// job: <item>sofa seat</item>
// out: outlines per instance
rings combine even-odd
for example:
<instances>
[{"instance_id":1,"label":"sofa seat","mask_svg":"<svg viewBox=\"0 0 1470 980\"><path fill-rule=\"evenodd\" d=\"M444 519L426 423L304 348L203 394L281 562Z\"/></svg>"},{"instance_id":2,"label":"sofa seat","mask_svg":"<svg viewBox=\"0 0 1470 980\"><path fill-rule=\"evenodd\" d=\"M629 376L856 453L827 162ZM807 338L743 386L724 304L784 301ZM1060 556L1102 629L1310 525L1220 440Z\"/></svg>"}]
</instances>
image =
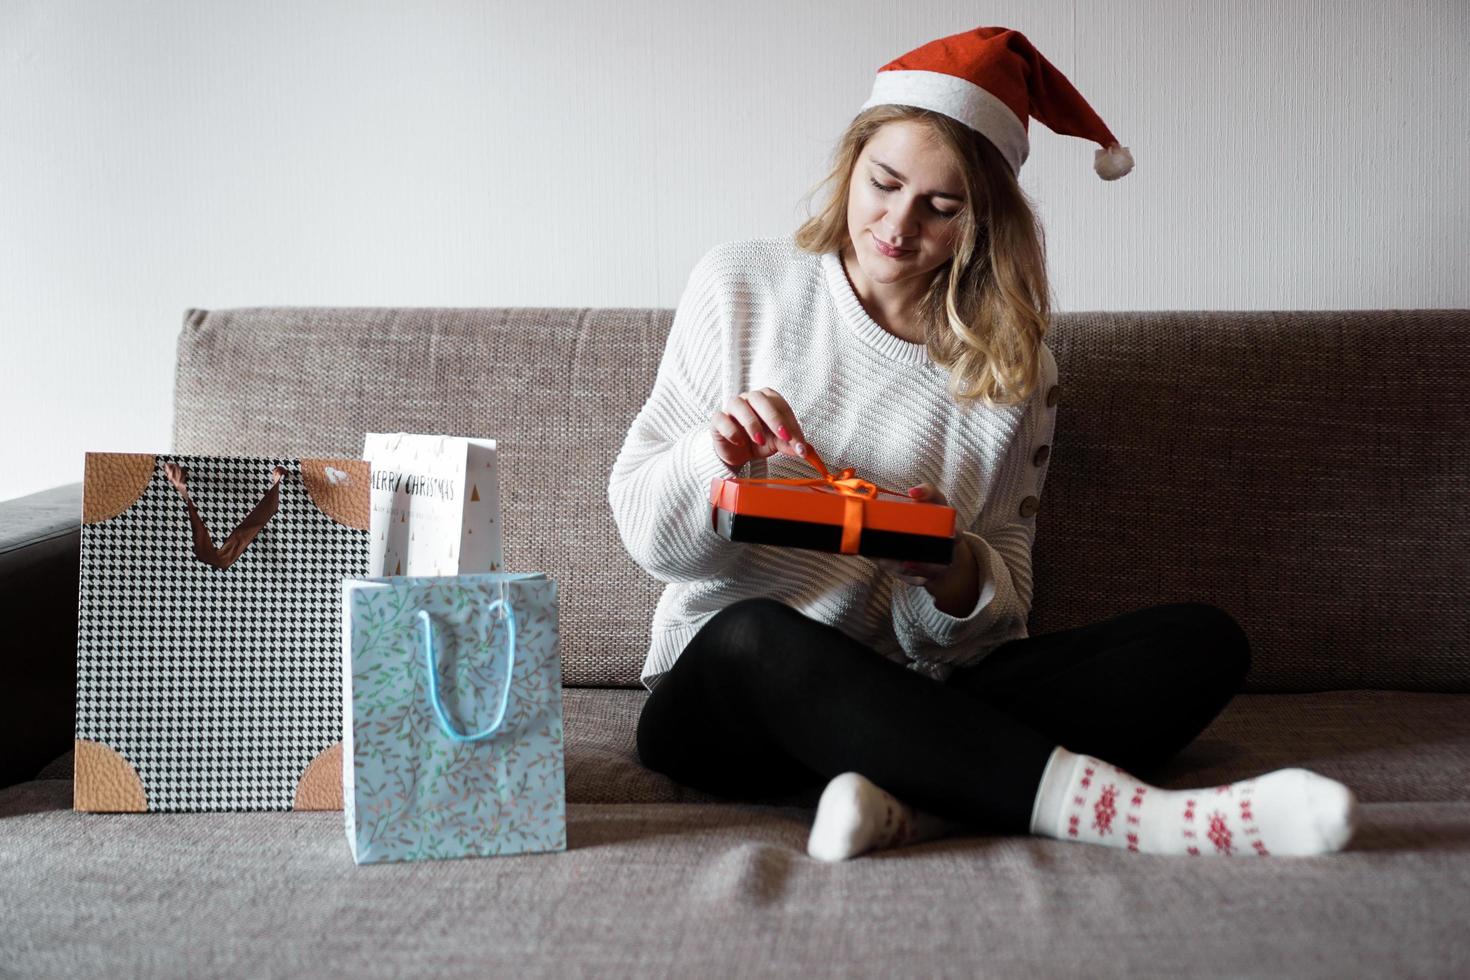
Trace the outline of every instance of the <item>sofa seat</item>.
<instances>
[{"instance_id":1,"label":"sofa seat","mask_svg":"<svg viewBox=\"0 0 1470 980\"><path fill-rule=\"evenodd\" d=\"M1361 802L1470 801L1470 694L1366 690L1345 690L1309 693L1238 695L1206 730L1171 762L1146 776L1157 785L1172 789L1214 785L1289 766L1305 767L1351 786ZM641 765L636 754L636 724L646 693L643 689L563 688L567 803L709 803L730 802L684 786ZM70 751L41 770L41 778L71 779ZM774 802L814 808L821 786Z\"/></svg>"},{"instance_id":2,"label":"sofa seat","mask_svg":"<svg viewBox=\"0 0 1470 980\"><path fill-rule=\"evenodd\" d=\"M560 976L586 971L622 975L808 974L887 975L994 973L998 975L1467 975L1470 966L1470 695L1374 691L1240 695L1199 739L1153 778L1164 787L1205 786L1295 764L1351 785L1362 802L1360 831L1346 852L1322 857L1224 860L1157 857L1032 837L967 834L829 865L806 856L810 806L719 802L640 767L632 741L642 690L567 688L565 693L569 846L566 853L354 867L338 813L98 815L71 812L70 757L56 759L37 779L0 790L0 938L6 969L25 975L141 974L200 975L326 973L383 976L430 973Z\"/></svg>"},{"instance_id":3,"label":"sofa seat","mask_svg":"<svg viewBox=\"0 0 1470 980\"><path fill-rule=\"evenodd\" d=\"M354 868L337 814L97 815L66 812L71 789L65 780L40 780L0 790L0 926L7 967L24 976L587 976L1157 976L1464 976L1470 973L1470 802L1367 803L1359 837L1349 851L1324 857L1238 860L1158 857L1030 837L954 837L829 865L804 854L810 811L801 808L726 804L569 804L567 853Z\"/></svg>"}]
</instances>

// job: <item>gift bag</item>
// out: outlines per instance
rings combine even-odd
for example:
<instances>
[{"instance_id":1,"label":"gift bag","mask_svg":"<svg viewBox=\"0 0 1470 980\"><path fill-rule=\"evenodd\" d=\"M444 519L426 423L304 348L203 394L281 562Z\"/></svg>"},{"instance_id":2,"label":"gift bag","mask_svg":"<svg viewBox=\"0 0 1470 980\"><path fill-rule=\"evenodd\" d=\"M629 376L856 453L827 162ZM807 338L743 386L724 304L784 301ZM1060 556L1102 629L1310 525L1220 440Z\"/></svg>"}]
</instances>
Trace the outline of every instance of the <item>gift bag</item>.
<instances>
[{"instance_id":1,"label":"gift bag","mask_svg":"<svg viewBox=\"0 0 1470 980\"><path fill-rule=\"evenodd\" d=\"M188 811L330 809L340 805L340 593L343 577L364 575L368 548L369 466L363 460L264 458L89 453L86 457L80 557L74 807L90 811Z\"/></svg>"},{"instance_id":2,"label":"gift bag","mask_svg":"<svg viewBox=\"0 0 1470 980\"><path fill-rule=\"evenodd\" d=\"M922 502L857 477L852 467L833 474L809 445L806 460L820 475L813 479L753 478L715 478L710 482L711 529L729 540L885 558L947 564L953 560L956 515L952 506ZM885 493L899 500L884 500L878 495Z\"/></svg>"},{"instance_id":3,"label":"gift bag","mask_svg":"<svg viewBox=\"0 0 1470 980\"><path fill-rule=\"evenodd\" d=\"M368 575L447 575L503 570L498 463L495 440L405 433L367 433L362 456L372 464L371 556Z\"/></svg>"},{"instance_id":4,"label":"gift bag","mask_svg":"<svg viewBox=\"0 0 1470 980\"><path fill-rule=\"evenodd\" d=\"M460 576L373 578L342 583L343 787L345 826L353 857L357 864L566 850L565 795L557 585L539 573L499 573Z\"/></svg>"}]
</instances>

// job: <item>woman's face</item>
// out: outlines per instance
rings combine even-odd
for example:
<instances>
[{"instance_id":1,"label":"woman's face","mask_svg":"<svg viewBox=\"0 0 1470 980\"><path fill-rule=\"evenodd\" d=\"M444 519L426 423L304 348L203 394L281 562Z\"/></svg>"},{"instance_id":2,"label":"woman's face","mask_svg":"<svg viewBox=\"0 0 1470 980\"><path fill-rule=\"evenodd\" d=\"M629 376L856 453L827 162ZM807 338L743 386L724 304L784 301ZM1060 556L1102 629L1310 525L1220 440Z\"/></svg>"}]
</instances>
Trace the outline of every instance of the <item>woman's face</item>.
<instances>
[{"instance_id":1,"label":"woman's face","mask_svg":"<svg viewBox=\"0 0 1470 980\"><path fill-rule=\"evenodd\" d=\"M965 187L959 167L925 125L912 121L888 123L871 138L861 152L851 177L847 206L848 231L860 267L868 281L892 285L910 279L915 285L928 282L934 269L952 258L959 213L965 206ZM895 245L900 251L895 255L885 251L884 245Z\"/></svg>"}]
</instances>

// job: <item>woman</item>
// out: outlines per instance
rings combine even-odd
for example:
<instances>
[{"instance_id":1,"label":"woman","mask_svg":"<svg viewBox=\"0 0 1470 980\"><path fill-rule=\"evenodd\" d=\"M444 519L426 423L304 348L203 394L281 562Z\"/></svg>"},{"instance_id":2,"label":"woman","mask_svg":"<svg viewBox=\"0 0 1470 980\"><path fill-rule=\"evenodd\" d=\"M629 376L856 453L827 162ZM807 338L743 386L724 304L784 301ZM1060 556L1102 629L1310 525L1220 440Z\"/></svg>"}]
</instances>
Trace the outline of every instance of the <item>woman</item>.
<instances>
[{"instance_id":1,"label":"woman","mask_svg":"<svg viewBox=\"0 0 1470 980\"><path fill-rule=\"evenodd\" d=\"M1340 850L1355 829L1355 797L1344 785L1303 769L1283 769L1225 786L1169 792L1137 778L1195 739L1237 691L1250 666L1249 640L1229 614L1205 602L1159 605L1065 632L1029 637L1032 543L1058 403L1057 364L1043 340L1050 314L1041 232L1016 176L1027 154L1026 118L1101 143L1094 167L1107 180L1127 174L1133 160L1066 79L1017 32L988 26L931 42L880 69L871 96L841 142L829 204L793 237L721 244L700 259L680 300L652 393L632 425L611 473L608 500L631 557L667 585L658 604L642 680L651 692L638 722L637 745L643 765L727 799L769 799L822 789L807 850L830 861L967 828L1031 834L1171 855L1301 855ZM876 483L954 507L959 528L950 564L920 564L728 541L710 529L709 484L718 477L813 477L808 436L825 457Z\"/></svg>"}]
</instances>

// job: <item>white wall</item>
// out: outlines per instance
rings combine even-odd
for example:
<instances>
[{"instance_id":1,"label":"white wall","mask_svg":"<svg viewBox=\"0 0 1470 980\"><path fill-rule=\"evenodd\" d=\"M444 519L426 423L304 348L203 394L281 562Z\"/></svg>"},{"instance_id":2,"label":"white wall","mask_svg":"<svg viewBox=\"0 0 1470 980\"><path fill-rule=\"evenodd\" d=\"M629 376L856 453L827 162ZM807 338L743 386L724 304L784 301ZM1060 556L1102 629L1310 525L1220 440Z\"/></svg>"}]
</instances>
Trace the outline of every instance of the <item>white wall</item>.
<instances>
[{"instance_id":1,"label":"white wall","mask_svg":"<svg viewBox=\"0 0 1470 980\"><path fill-rule=\"evenodd\" d=\"M717 241L790 232L803 216L801 198L822 175L834 140L862 103L879 65L930 39L988 23L1019 28L1076 84L1138 160L1135 173L1109 184L1091 173L1093 145L1031 125L1032 151L1021 178L1043 213L1059 309L1323 309L1469 306L1470 143L1465 134L1470 5L1461 0L1423 2L1208 3L1203 0L947 3L642 0L547 2L317 2L0 0L0 499L80 479L85 450L166 451L169 447L174 343L184 309L251 305L674 306L693 259Z\"/></svg>"}]
</instances>

